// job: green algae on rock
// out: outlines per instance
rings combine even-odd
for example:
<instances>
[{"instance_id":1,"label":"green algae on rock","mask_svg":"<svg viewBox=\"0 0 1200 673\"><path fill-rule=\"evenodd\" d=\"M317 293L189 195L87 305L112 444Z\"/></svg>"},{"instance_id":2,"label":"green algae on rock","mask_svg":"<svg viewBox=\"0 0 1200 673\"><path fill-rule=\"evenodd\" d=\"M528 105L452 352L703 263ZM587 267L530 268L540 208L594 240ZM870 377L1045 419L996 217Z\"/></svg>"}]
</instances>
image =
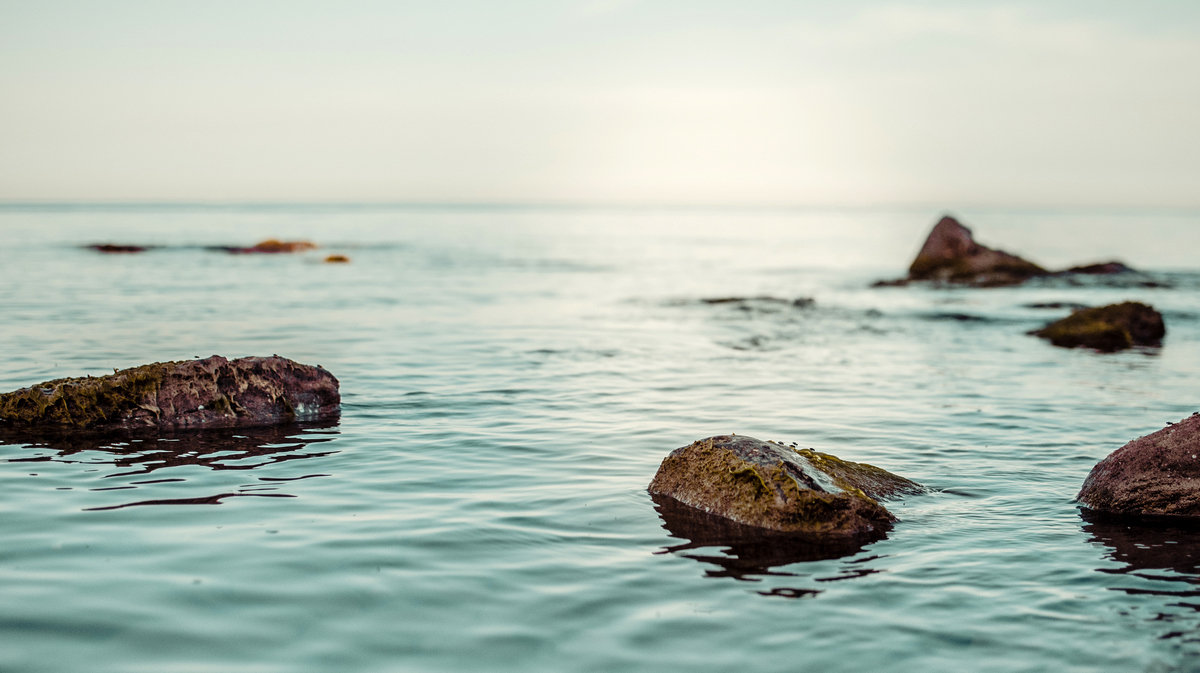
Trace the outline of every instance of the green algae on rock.
<instances>
[{"instance_id":1,"label":"green algae on rock","mask_svg":"<svg viewBox=\"0 0 1200 673\"><path fill-rule=\"evenodd\" d=\"M1159 346L1166 332L1161 313L1141 302L1125 302L1106 306L1082 309L1074 312L1069 316L1030 333L1050 341L1053 345L1067 348L1084 347L1104 352L1112 352L1137 346Z\"/></svg>"},{"instance_id":2,"label":"green algae on rock","mask_svg":"<svg viewBox=\"0 0 1200 673\"><path fill-rule=\"evenodd\" d=\"M300 364L282 357L248 357L231 361L215 355L205 359L148 364L115 372L106 376L57 379L0 395L0 422L8 427L38 429L112 430L154 428L261 426L296 421L325 419L339 414L340 402L337 379L323 368Z\"/></svg>"},{"instance_id":3,"label":"green algae on rock","mask_svg":"<svg viewBox=\"0 0 1200 673\"><path fill-rule=\"evenodd\" d=\"M672 452L664 459L648 490L653 494L664 495L709 514L770 531L809 535L815 537L879 537L896 518L877 500L923 491L917 483L873 466L847 461L809 449L797 449L744 436L724 435L700 440Z\"/></svg>"}]
</instances>

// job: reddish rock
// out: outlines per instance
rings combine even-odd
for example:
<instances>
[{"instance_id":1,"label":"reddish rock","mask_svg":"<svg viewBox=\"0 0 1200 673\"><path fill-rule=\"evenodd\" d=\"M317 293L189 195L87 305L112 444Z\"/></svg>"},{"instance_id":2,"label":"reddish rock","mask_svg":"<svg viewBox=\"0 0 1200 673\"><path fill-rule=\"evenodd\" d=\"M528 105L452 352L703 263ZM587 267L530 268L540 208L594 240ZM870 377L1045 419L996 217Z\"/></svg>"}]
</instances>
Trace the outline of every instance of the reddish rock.
<instances>
[{"instance_id":1,"label":"reddish rock","mask_svg":"<svg viewBox=\"0 0 1200 673\"><path fill-rule=\"evenodd\" d=\"M1017 284L1036 276L1048 275L1048 271L1038 265L1012 254L984 246L975 241L970 230L952 217L946 215L933 228L909 269L908 280L924 280L982 286L993 286Z\"/></svg>"},{"instance_id":2,"label":"reddish rock","mask_svg":"<svg viewBox=\"0 0 1200 673\"><path fill-rule=\"evenodd\" d=\"M205 359L150 364L115 372L108 376L58 379L0 395L0 421L11 427L48 429L61 428L100 430L151 428L169 429L202 427L260 426L330 418L339 414L340 398L337 379L323 368L300 364L282 357L248 357L231 361L215 355Z\"/></svg>"},{"instance_id":3,"label":"reddish rock","mask_svg":"<svg viewBox=\"0 0 1200 673\"><path fill-rule=\"evenodd\" d=\"M1165 335L1165 328L1162 315L1150 306L1137 302L1124 303L1078 310L1069 316L1030 333L1036 336L1047 339L1054 345L1067 348L1080 347L1092 348L1104 352L1112 352L1137 346L1158 346Z\"/></svg>"},{"instance_id":4,"label":"reddish rock","mask_svg":"<svg viewBox=\"0 0 1200 673\"><path fill-rule=\"evenodd\" d=\"M1178 423L1169 424L1166 428L1134 440L1112 453L1093 468L1076 498L1079 503L1093 510L1109 514L1151 516L1200 517L1200 414L1194 414Z\"/></svg>"},{"instance_id":5,"label":"reddish rock","mask_svg":"<svg viewBox=\"0 0 1200 673\"><path fill-rule=\"evenodd\" d=\"M236 254L267 254L292 253L318 249L317 245L313 242L304 240L292 241L283 241L276 239L268 239L249 247L226 247L221 249Z\"/></svg>"},{"instance_id":6,"label":"reddish rock","mask_svg":"<svg viewBox=\"0 0 1200 673\"><path fill-rule=\"evenodd\" d=\"M801 534L817 538L881 537L895 518L877 499L922 491L920 485L876 467L847 461L808 449L797 449L744 436L726 435L708 438L671 452L663 461L648 490L653 494L667 496L708 514L767 531Z\"/></svg>"}]
</instances>

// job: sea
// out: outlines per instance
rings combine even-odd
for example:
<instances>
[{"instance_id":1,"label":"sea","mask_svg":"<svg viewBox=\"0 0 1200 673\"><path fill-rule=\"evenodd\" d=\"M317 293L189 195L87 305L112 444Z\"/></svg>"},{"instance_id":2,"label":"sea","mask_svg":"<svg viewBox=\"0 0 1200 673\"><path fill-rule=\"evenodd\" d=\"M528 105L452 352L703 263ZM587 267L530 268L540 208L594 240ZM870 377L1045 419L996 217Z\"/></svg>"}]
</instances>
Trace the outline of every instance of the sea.
<instances>
[{"instance_id":1,"label":"sea","mask_svg":"<svg viewBox=\"0 0 1200 673\"><path fill-rule=\"evenodd\" d=\"M1042 280L1008 288L873 287L874 281L901 277L941 211L934 208L730 208L384 204L8 204L0 208L0 391L159 361L275 354L326 368L341 381L341 419L308 425L126 437L0 437L0 671L6 673L409 672L842 671L987 672L1200 671L1200 528L1098 519L1072 500L1092 466L1119 446L1200 410L1200 210L966 208L952 212L982 241L1054 268L1118 258L1141 272L1133 276ZM724 541L649 495L646 488L665 455L698 439L730 433L790 443L885 468L926 485L928 492L886 503L899 519L883 540L839 550ZM1162 345L1111 353L1056 348L1028 333L1077 307L1138 300L1161 310L1168 330ZM292 254L231 254L223 250L268 239L311 240L319 249ZM153 246L141 253L103 254L85 246L104 243Z\"/></svg>"}]
</instances>

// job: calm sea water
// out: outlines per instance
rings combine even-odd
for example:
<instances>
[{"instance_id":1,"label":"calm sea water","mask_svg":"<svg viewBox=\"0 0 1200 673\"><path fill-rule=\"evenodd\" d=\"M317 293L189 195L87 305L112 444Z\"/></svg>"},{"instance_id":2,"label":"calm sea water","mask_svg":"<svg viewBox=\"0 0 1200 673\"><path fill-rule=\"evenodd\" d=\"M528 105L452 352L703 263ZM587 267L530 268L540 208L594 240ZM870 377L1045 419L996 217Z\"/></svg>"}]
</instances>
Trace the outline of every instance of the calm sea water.
<instances>
[{"instance_id":1,"label":"calm sea water","mask_svg":"<svg viewBox=\"0 0 1200 673\"><path fill-rule=\"evenodd\" d=\"M1200 531L1133 527L1085 518L1071 500L1092 465L1122 444L1200 409L1200 212L961 212L979 238L1055 267L1116 257L1154 273L1165 287L1039 285L993 290L871 289L873 279L900 276L939 213L926 211L760 211L289 207L78 207L0 209L0 391L159 360L273 354L327 367L342 381L343 416L332 426L185 435L124 442L0 440L0 672L390 671L1200 671ZM833 557L801 550L722 545L652 501L645 488L665 454L698 438L730 432L800 444L891 469L934 489L891 505L901 520L885 540ZM1068 312L1034 303L1098 303L1145 300L1164 312L1169 330L1163 348L1108 355L1054 348L1024 333ZM204 250L206 245L248 245L267 237L311 238L325 248L302 255L238 256ZM140 255L106 256L78 247L93 241L166 245ZM771 301L707 304L702 299L734 296L814 299L810 306ZM319 263L335 251L354 259L348 266Z\"/></svg>"}]
</instances>

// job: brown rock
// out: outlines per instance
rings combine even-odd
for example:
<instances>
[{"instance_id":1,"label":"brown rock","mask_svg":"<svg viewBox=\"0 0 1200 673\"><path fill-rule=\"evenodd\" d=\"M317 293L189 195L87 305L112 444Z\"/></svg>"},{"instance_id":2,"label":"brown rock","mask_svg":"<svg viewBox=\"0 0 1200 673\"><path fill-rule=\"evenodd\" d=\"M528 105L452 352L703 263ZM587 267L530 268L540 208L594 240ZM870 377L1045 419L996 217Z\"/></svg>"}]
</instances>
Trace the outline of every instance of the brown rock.
<instances>
[{"instance_id":1,"label":"brown rock","mask_svg":"<svg viewBox=\"0 0 1200 673\"><path fill-rule=\"evenodd\" d=\"M1194 414L1178 423L1169 424L1166 428L1134 440L1112 453L1093 467L1076 499L1079 503L1093 510L1110 514L1147 516L1200 517L1200 414Z\"/></svg>"},{"instance_id":2,"label":"brown rock","mask_svg":"<svg viewBox=\"0 0 1200 673\"><path fill-rule=\"evenodd\" d=\"M345 255L339 254L333 254L327 256L324 260L325 263L348 263L351 261L349 257Z\"/></svg>"},{"instance_id":3,"label":"brown rock","mask_svg":"<svg viewBox=\"0 0 1200 673\"><path fill-rule=\"evenodd\" d=\"M1036 276L1048 275L1048 271L1038 265L1012 254L980 245L974 240L970 230L952 217L946 215L933 228L909 269L908 280L921 280L982 286L995 286L1017 284Z\"/></svg>"},{"instance_id":4,"label":"brown rock","mask_svg":"<svg viewBox=\"0 0 1200 673\"><path fill-rule=\"evenodd\" d=\"M1134 269L1118 261L1111 261L1107 262L1097 263L1072 267L1060 273L1065 274L1108 275L1127 273L1135 273Z\"/></svg>"},{"instance_id":5,"label":"brown rock","mask_svg":"<svg viewBox=\"0 0 1200 673\"><path fill-rule=\"evenodd\" d=\"M248 357L231 361L215 355L205 359L150 364L115 372L108 376L58 379L0 395L0 421L11 427L104 430L147 428L167 429L201 427L262 426L297 421L326 419L338 415L340 402L337 379L323 368L300 364L282 357Z\"/></svg>"},{"instance_id":6,"label":"brown rock","mask_svg":"<svg viewBox=\"0 0 1200 673\"><path fill-rule=\"evenodd\" d=\"M1047 339L1054 345L1067 348L1080 347L1092 348L1104 352L1112 352L1136 346L1158 346L1166 333L1162 315L1150 306L1137 302L1124 303L1078 310L1069 316L1030 333L1036 336Z\"/></svg>"},{"instance_id":7,"label":"brown rock","mask_svg":"<svg viewBox=\"0 0 1200 673\"><path fill-rule=\"evenodd\" d=\"M240 254L265 254L292 253L315 249L319 246L312 242L304 240L292 241L283 241L276 239L268 239L249 247L235 247L221 248L231 253Z\"/></svg>"},{"instance_id":8,"label":"brown rock","mask_svg":"<svg viewBox=\"0 0 1200 673\"><path fill-rule=\"evenodd\" d=\"M648 490L652 493L671 497L688 506L737 523L771 531L802 534L818 537L880 537L896 518L876 500L922 490L918 484L876 467L847 461L808 449L797 449L744 436L726 435L708 438L671 452L663 461Z\"/></svg>"}]
</instances>

